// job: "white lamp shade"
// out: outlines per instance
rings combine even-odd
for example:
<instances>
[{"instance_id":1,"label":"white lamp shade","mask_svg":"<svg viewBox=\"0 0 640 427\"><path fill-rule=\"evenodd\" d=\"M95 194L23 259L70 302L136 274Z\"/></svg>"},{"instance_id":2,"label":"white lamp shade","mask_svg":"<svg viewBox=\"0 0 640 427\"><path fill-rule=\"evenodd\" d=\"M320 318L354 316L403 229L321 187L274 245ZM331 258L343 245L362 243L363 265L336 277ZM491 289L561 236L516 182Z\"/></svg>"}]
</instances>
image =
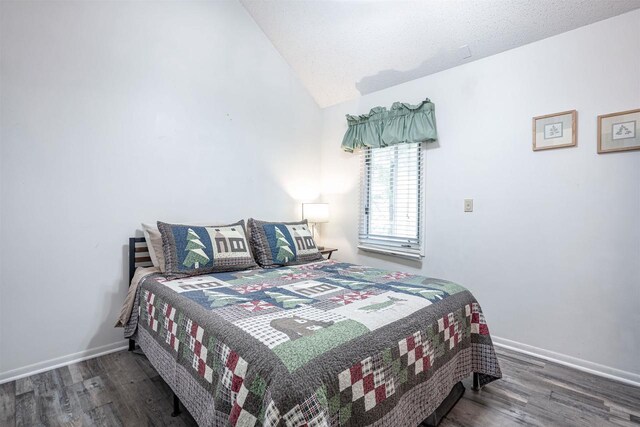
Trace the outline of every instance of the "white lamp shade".
<instances>
[{"instance_id":1,"label":"white lamp shade","mask_svg":"<svg viewBox=\"0 0 640 427\"><path fill-rule=\"evenodd\" d=\"M303 203L302 206L303 219L306 219L310 223L325 223L329 221L329 205L326 203Z\"/></svg>"}]
</instances>

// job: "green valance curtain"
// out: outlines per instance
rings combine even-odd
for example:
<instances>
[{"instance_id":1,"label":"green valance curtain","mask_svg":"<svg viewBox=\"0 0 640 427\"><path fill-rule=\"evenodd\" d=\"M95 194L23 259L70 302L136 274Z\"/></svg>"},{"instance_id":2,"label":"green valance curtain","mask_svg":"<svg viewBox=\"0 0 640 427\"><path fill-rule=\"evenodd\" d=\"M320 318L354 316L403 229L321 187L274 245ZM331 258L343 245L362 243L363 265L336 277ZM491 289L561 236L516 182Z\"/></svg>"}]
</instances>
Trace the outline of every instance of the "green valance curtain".
<instances>
[{"instance_id":1,"label":"green valance curtain","mask_svg":"<svg viewBox=\"0 0 640 427\"><path fill-rule=\"evenodd\" d=\"M427 99L417 105L395 102L390 109L383 107L374 107L368 114L356 116L347 115L348 128L342 142L342 149L348 152L352 152L356 149L364 147L378 148L396 144L422 142L434 142L437 138L434 105Z\"/></svg>"}]
</instances>

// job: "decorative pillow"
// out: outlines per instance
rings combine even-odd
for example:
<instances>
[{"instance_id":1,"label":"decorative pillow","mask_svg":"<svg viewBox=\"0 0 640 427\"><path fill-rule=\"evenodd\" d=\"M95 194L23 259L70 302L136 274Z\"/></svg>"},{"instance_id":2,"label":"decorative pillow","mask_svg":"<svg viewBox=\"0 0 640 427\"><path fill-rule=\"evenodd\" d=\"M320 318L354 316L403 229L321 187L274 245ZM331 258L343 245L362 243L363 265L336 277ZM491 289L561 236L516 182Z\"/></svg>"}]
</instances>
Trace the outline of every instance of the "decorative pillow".
<instances>
[{"instance_id":1,"label":"decorative pillow","mask_svg":"<svg viewBox=\"0 0 640 427\"><path fill-rule=\"evenodd\" d=\"M267 268L288 265L302 264L324 259L317 248L310 229L306 220L297 222L269 222L261 221L250 218L248 221L251 243L257 261L263 268Z\"/></svg>"},{"instance_id":2,"label":"decorative pillow","mask_svg":"<svg viewBox=\"0 0 640 427\"><path fill-rule=\"evenodd\" d=\"M165 273L170 274L196 275L219 272L243 270L257 267L250 250L245 231L244 220L233 224L220 226L204 226L173 224L169 224L158 221L158 228L162 236L165 261Z\"/></svg>"},{"instance_id":3,"label":"decorative pillow","mask_svg":"<svg viewBox=\"0 0 640 427\"><path fill-rule=\"evenodd\" d=\"M165 261L163 249L163 243L162 236L156 224L154 223L141 223L145 239L153 266L160 269L161 272L165 272ZM219 221L210 221L206 222L199 222L193 223L197 226L207 226L212 223L216 223ZM181 225L185 225L187 224L179 223Z\"/></svg>"}]
</instances>

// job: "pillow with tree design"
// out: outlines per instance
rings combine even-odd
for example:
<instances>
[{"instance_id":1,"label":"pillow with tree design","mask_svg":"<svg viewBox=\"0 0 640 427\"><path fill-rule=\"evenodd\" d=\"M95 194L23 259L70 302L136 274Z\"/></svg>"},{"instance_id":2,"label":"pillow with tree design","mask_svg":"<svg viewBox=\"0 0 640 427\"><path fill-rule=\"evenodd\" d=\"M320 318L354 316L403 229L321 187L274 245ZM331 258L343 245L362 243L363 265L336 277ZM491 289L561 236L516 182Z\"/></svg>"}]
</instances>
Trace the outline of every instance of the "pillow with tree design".
<instances>
[{"instance_id":1,"label":"pillow with tree design","mask_svg":"<svg viewBox=\"0 0 640 427\"><path fill-rule=\"evenodd\" d=\"M251 269L257 267L248 243L245 228L244 219L234 224L215 226L202 226L178 224L169 224L158 221L157 225L162 237L163 252L165 257L165 273L171 275L195 275L211 273Z\"/></svg>"},{"instance_id":2,"label":"pillow with tree design","mask_svg":"<svg viewBox=\"0 0 640 427\"><path fill-rule=\"evenodd\" d=\"M268 268L289 265L303 264L323 259L315 243L313 236L306 220L295 222L271 222L256 220L251 217L248 221L250 233L250 241L258 264L264 268Z\"/></svg>"}]
</instances>

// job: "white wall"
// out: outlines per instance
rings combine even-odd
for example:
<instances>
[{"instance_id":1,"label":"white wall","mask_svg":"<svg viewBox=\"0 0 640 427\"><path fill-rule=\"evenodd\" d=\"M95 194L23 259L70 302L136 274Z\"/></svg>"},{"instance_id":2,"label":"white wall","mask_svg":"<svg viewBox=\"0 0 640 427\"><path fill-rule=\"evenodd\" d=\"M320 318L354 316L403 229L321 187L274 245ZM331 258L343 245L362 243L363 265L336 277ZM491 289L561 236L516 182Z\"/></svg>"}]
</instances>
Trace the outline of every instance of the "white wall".
<instances>
[{"instance_id":1,"label":"white wall","mask_svg":"<svg viewBox=\"0 0 640 427\"><path fill-rule=\"evenodd\" d=\"M0 379L122 345L122 330L112 328L126 291L125 245L143 220L235 220L252 216L263 218L300 218L300 200L313 200L319 192L317 145L322 113L278 53L238 2L14 2L2 1L1 6L1 163L1 234Z\"/></svg>"},{"instance_id":2,"label":"white wall","mask_svg":"<svg viewBox=\"0 0 640 427\"><path fill-rule=\"evenodd\" d=\"M362 97L324 110L322 161L323 193L332 210L331 222L322 226L324 244L339 248L339 259L386 268L410 270L459 282L474 292L485 312L494 336L567 356L584 360L576 363L640 382L640 195L640 151L600 155L596 154L596 115L640 107L640 10L475 62ZM421 265L357 251L358 156L341 152L339 146L346 128L345 113L360 114L377 105L388 106L395 101L416 103L427 96L435 103L440 142L426 151L426 257ZM572 109L578 110L578 147L535 152L531 149L531 117ZM474 213L463 213L463 198L475 198Z\"/></svg>"},{"instance_id":3,"label":"white wall","mask_svg":"<svg viewBox=\"0 0 640 427\"><path fill-rule=\"evenodd\" d=\"M282 59L241 6L233 2L0 2L0 9L0 381L27 371L122 345L122 330L111 328L126 290L126 239L138 229L140 220L232 220L249 216L271 218L298 217L300 200L313 200L322 188L332 208L332 222L323 226L324 243L340 248L338 258L387 268L410 270L457 281L470 288L482 303L494 335L640 375L640 313L640 152L596 155L596 115L640 106L640 10L320 111ZM427 257L421 266L356 251L358 191L357 157L339 151L347 113L361 113L397 100L416 102L427 96L436 103L440 142L427 151ZM578 148L531 152L531 116L572 109L579 110ZM317 179L320 169L315 139L322 129L322 183ZM462 198L475 198L475 213L462 213Z\"/></svg>"}]
</instances>

